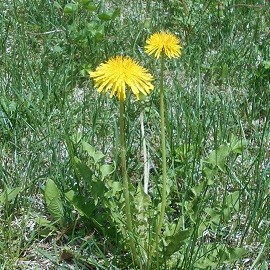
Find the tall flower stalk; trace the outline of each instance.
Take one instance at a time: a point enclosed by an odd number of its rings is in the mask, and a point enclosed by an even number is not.
[[[160,236],[162,227],[164,222],[165,213],[167,201],[167,181],[166,154],[165,121],[165,117],[164,100],[165,96],[164,89],[164,81],[165,59],[165,55],[169,58],[175,58],[180,56],[181,52],[181,47],[178,38],[174,35],[168,32],[160,32],[154,34],[146,41],[146,45],[145,47],[146,53],[150,55],[153,54],[156,58],[160,58],[160,113],[161,140],[162,162],[162,182],[161,205],[160,214],[158,220],[156,228],[156,235],[155,248],[159,247],[158,246],[158,240]]]
[[[110,97],[117,96],[119,100],[120,104],[119,114],[120,132],[121,165],[123,181],[123,190],[125,202],[125,212],[127,232],[128,242],[134,262],[139,262],[136,250],[136,244],[133,235],[134,234],[132,209],[131,208],[130,193],[129,189],[130,183],[127,172],[126,159],[125,134],[124,102],[126,98],[126,89],[129,88],[139,101],[141,94],[146,95],[150,93],[154,88],[151,82],[153,78],[146,69],[143,68],[136,62],[129,57],[117,56],[110,59],[105,63],[100,64],[95,71],[89,73],[90,77],[94,79],[98,92],[111,90]]]
[[[166,205],[166,201],[167,193],[166,195],[167,180],[167,176],[166,159],[167,161],[166,154],[166,148],[165,127],[165,123],[164,102],[164,70],[165,66],[164,61],[164,52],[162,52],[161,55],[161,60],[160,81],[160,114],[161,134],[161,141],[162,161],[162,197],[160,215],[156,232],[157,238],[160,234],[161,230],[162,227],[165,214]]]
[[[134,261],[137,261],[137,256],[135,244],[134,239],[131,234],[133,233],[133,229],[132,214],[130,204],[129,187],[129,183],[126,165],[126,156],[125,137],[125,133],[124,112],[124,101],[120,99],[120,114],[119,118],[120,126],[120,144],[121,158],[121,162],[123,181],[123,189],[125,201],[125,209],[126,219],[128,231],[128,235],[129,243]]]

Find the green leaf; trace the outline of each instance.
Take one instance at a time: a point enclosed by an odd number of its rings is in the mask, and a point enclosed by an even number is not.
[[[92,183],[91,194],[94,200],[95,205],[97,205],[98,201],[99,203],[101,199],[102,198],[106,191],[106,187],[104,183],[104,182],[99,179],[94,180],[96,181],[92,181]]]
[[[196,186],[191,188],[191,190],[194,194],[196,197],[200,196],[204,187],[205,187],[205,182],[203,181],[198,185]]]
[[[45,186],[44,197],[45,195],[45,202],[46,202],[49,213],[57,220],[60,220],[60,223],[62,223],[64,219],[64,211],[63,204],[61,198],[60,192],[57,186],[54,182],[53,180],[49,179],[48,180]]]
[[[78,212],[81,216],[84,216],[90,219],[92,218],[92,214],[95,208],[94,203],[92,203],[92,204],[88,202],[87,204],[86,199],[83,195],[77,194],[73,191],[75,190],[71,190],[67,192],[66,191],[65,195],[67,199]]]
[[[103,181],[105,177],[113,173],[115,169],[114,169],[112,165],[110,165],[104,164],[106,165],[102,165],[100,168],[100,170],[102,174],[102,179]]]
[[[39,227],[38,228],[38,234],[43,237],[47,237],[52,234],[52,233],[57,231],[57,229],[53,224],[52,222],[42,217],[37,217],[39,218],[35,218],[34,220]]]
[[[48,219],[42,217],[38,217],[33,220],[40,226],[43,226],[48,227],[46,226],[56,229]]]
[[[53,52],[58,53],[62,53],[63,52],[63,48],[60,46],[59,45],[55,45],[52,49]]]
[[[227,77],[228,75],[229,67],[228,69],[228,65],[229,64],[225,63],[222,68],[221,80],[222,79],[223,79]]]
[[[266,69],[270,69],[270,61],[263,61],[264,68]]]
[[[96,6],[92,4],[88,4],[86,7],[87,10],[91,12],[96,10],[98,8]]]
[[[247,252],[244,248],[235,247],[237,248],[228,247],[222,246],[224,247],[220,247],[218,252],[217,256],[219,259],[221,263],[230,263],[234,262],[239,259],[243,257]]]
[[[104,33],[105,31],[104,26],[102,23],[95,31],[95,37],[97,41],[99,41],[103,39],[104,37]]]
[[[196,262],[195,263],[195,269],[217,269],[218,254],[218,250],[210,244],[204,244],[202,248],[202,253],[203,251],[204,256],[200,256]]]
[[[83,150],[87,151],[88,155],[91,156],[94,154],[95,150],[93,146],[86,142],[82,140],[82,142],[81,140],[82,144]]]
[[[120,15],[121,10],[120,8],[116,8],[113,12],[107,13],[102,13],[98,14],[98,18],[101,20],[105,21],[109,21],[114,19],[118,16]]]
[[[99,151],[95,152],[95,154],[93,156],[93,158],[95,162],[95,164],[99,162],[100,160],[101,162],[101,158],[102,159],[106,156],[100,151]]]
[[[83,150],[87,151],[88,155],[94,159],[94,162],[95,164],[99,162],[100,161],[102,161],[100,160],[106,156],[101,152],[99,151],[96,152],[93,146],[92,146],[86,142],[84,141],[82,141],[82,144]]]
[[[219,224],[221,216],[220,211],[217,210],[212,208],[205,208],[204,211],[210,216],[210,220],[209,220],[210,222],[215,224]]]
[[[108,190],[105,195],[108,199],[115,196],[118,192],[122,192],[123,186],[122,188],[122,183],[118,181],[115,181],[111,183],[110,184],[108,187]]]
[[[180,230],[173,234],[173,235],[168,237],[167,239],[168,245],[165,252],[166,256],[169,257],[174,253],[178,251],[184,243],[183,244],[184,240],[188,239],[191,234],[191,230]]]
[[[82,216],[83,216],[90,220],[97,228],[103,232],[104,232],[104,226],[97,221],[98,217],[96,219],[95,216],[94,211],[96,210],[96,206],[94,203],[94,201],[90,201],[86,199],[83,195],[77,194],[72,190],[66,192],[65,195],[67,199],[78,213]]]
[[[235,247],[237,248],[232,248],[229,247],[228,246],[227,251],[229,255],[229,256],[228,260],[225,261],[232,262],[233,262],[243,257],[247,252],[247,250],[243,248]]]
[[[231,209],[228,207],[224,207],[222,210],[224,221],[228,222],[230,220],[231,216]]]
[[[197,231],[198,233],[198,237],[202,236],[204,232],[208,227],[208,226],[207,222],[204,222],[200,223],[200,224]]]
[[[143,187],[141,183],[139,183],[137,188],[136,193],[134,196],[135,205],[136,211],[135,209],[136,216],[136,220],[141,223],[144,228],[144,229],[141,230],[148,230],[149,226],[149,224],[145,223],[145,217],[146,209],[149,209],[149,207],[151,204],[151,200],[150,196],[145,193],[143,189]]]
[[[210,259],[206,257],[207,258],[202,258],[194,264],[199,268],[195,268],[196,270],[203,269],[216,269],[217,264],[211,257]]]
[[[238,211],[240,206],[240,192],[238,191],[236,191],[226,196],[226,203],[228,206],[236,211]]]
[[[112,19],[112,15],[111,15],[107,13],[100,13],[102,14],[98,14],[98,17],[100,20],[109,21]]]
[[[80,2],[84,5],[86,5],[90,3],[90,0],[80,0]]]
[[[0,197],[0,200],[1,204],[9,203],[13,204],[16,198],[21,191],[22,190],[21,187],[18,187],[14,188],[8,188],[4,190]]]
[[[215,168],[215,166],[219,168],[220,170],[224,172],[225,170],[225,165],[227,156],[228,157],[230,150],[229,146],[225,145],[221,145],[218,149],[211,152],[206,162],[212,164]]]
[[[218,173],[217,169],[212,169],[208,167],[204,167],[203,170],[203,174],[207,179],[207,184],[209,185],[213,185],[214,183],[213,179],[216,174]]]
[[[116,18],[116,17],[120,15],[121,11],[121,9],[120,8],[116,8],[112,14],[111,17],[112,20]]]
[[[57,199],[60,198],[60,192],[57,186],[52,179],[48,179],[45,186],[45,198],[46,202],[50,203],[53,200],[57,198]]]
[[[69,3],[65,5],[64,10],[64,14],[72,14],[77,11],[78,8],[76,4],[73,3]]]
[[[82,177],[85,182],[89,183],[91,181],[93,173],[91,169],[84,163],[76,157],[74,157],[75,165],[77,170]]]
[[[230,142],[230,146],[232,151],[233,152],[237,154],[242,154],[245,147],[247,146],[248,142],[245,140],[238,140],[236,136],[232,134]]]

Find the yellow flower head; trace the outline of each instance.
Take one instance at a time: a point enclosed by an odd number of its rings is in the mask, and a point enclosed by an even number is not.
[[[159,58],[161,53],[163,52],[170,58],[175,58],[180,56],[181,54],[181,48],[179,39],[174,35],[168,32],[161,32],[151,35],[150,37],[146,42],[145,49],[147,54],[151,55],[151,54],[155,53],[155,58]]]
[[[138,100],[140,93],[145,95],[149,94],[154,87],[151,83],[153,77],[149,74],[147,70],[142,67],[136,62],[129,57],[119,56],[115,57],[111,58],[105,63],[100,64],[94,72],[89,72],[90,77],[94,79],[98,92],[106,92],[111,89],[110,97],[117,96],[119,100],[123,101],[126,97],[126,88],[129,87],[137,98]]]

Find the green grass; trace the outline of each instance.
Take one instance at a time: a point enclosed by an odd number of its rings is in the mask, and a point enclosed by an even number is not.
[[[176,225],[190,233],[187,238],[179,234],[171,243],[182,246],[169,258],[154,259],[153,269],[265,269],[269,268],[270,240],[269,228],[270,212],[270,124],[270,24],[269,5],[264,1],[223,1],[223,6],[218,6],[217,1],[109,1],[95,2],[97,9],[89,13],[80,3],[78,13],[64,14],[63,9],[67,1],[11,0],[0,3],[0,175],[0,269],[90,269],[136,269],[131,260],[128,249],[115,219],[121,217],[122,196],[120,187],[111,185],[121,180],[118,121],[118,101],[105,95],[98,95],[86,72],[116,54],[130,55],[151,71],[155,78],[155,91],[140,105],[131,96],[126,103],[126,129],[128,174],[132,182],[131,195],[135,202],[132,206],[138,218],[137,228],[147,228],[144,234],[150,233],[156,217],[155,209],[161,201],[161,163],[158,83],[159,79],[158,63],[151,57],[146,56],[143,47],[150,34],[160,30],[169,30],[179,36],[183,49],[181,58],[166,62],[165,78],[166,98],[166,134],[168,193],[163,243],[168,243]],[[150,174],[149,199],[134,191],[143,180],[142,140],[139,115],[143,110],[147,148],[149,152]],[[58,202],[62,211],[59,221],[55,218],[44,195],[48,179],[52,179],[59,193]],[[90,152],[85,152],[81,141],[87,142],[106,156],[94,163]],[[141,198],[151,218],[145,226],[136,203]],[[110,21],[98,20],[98,14],[113,12],[120,7],[120,14]],[[84,198],[85,204],[67,200],[65,193],[72,190]],[[114,171],[104,175],[103,183],[101,167],[104,163],[112,165]],[[80,170],[76,158],[89,168]],[[85,170],[92,174],[89,178],[81,173]],[[212,153],[219,160],[218,167],[214,158],[210,159]],[[87,207],[91,208],[91,215],[87,216]],[[64,259],[64,249],[70,259]],[[166,252],[166,247],[160,247],[162,252]],[[228,150],[228,155],[222,156]]]

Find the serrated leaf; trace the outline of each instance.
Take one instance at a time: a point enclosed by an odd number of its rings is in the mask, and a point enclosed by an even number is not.
[[[99,203],[106,191],[106,187],[103,181],[102,181],[98,179],[97,180],[92,182],[91,194],[94,200],[95,205],[97,205]]]
[[[121,192],[123,187],[122,188],[122,184],[120,182],[116,181],[112,183],[111,186],[112,196],[116,196],[114,195],[118,192]]]
[[[167,242],[169,243],[166,249],[165,253],[167,257],[169,257],[180,249],[183,244],[184,240],[188,239],[191,233],[191,230],[180,230],[173,235],[168,237]]]
[[[100,230],[104,232],[104,227],[97,221],[98,217],[96,219],[95,216],[93,213],[95,211],[96,207],[96,206],[94,203],[94,201],[86,201],[86,198],[83,196],[79,194],[77,194],[72,190],[69,191],[65,193],[65,195],[68,200],[72,205],[74,208],[80,215],[85,217],[95,224],[96,227]]]
[[[91,169],[84,163],[76,157],[74,158],[76,169],[77,167],[77,170],[84,180],[85,182],[89,183],[91,180],[93,173]]]
[[[77,194],[72,190],[69,191],[65,193],[65,195],[68,200],[72,205],[78,212],[81,216],[84,216],[88,218],[89,219],[91,219],[94,208],[94,204],[92,204],[86,203],[86,198],[79,194]]]
[[[135,196],[134,201],[136,201],[135,208],[136,206],[136,213],[137,219],[138,221],[142,221],[145,220],[145,212],[148,208],[149,210],[149,205],[151,204],[151,200],[150,196],[145,193],[143,189],[143,187],[141,183],[139,183],[137,189]],[[146,225],[145,229],[147,230],[148,226],[148,224],[144,224]]]

